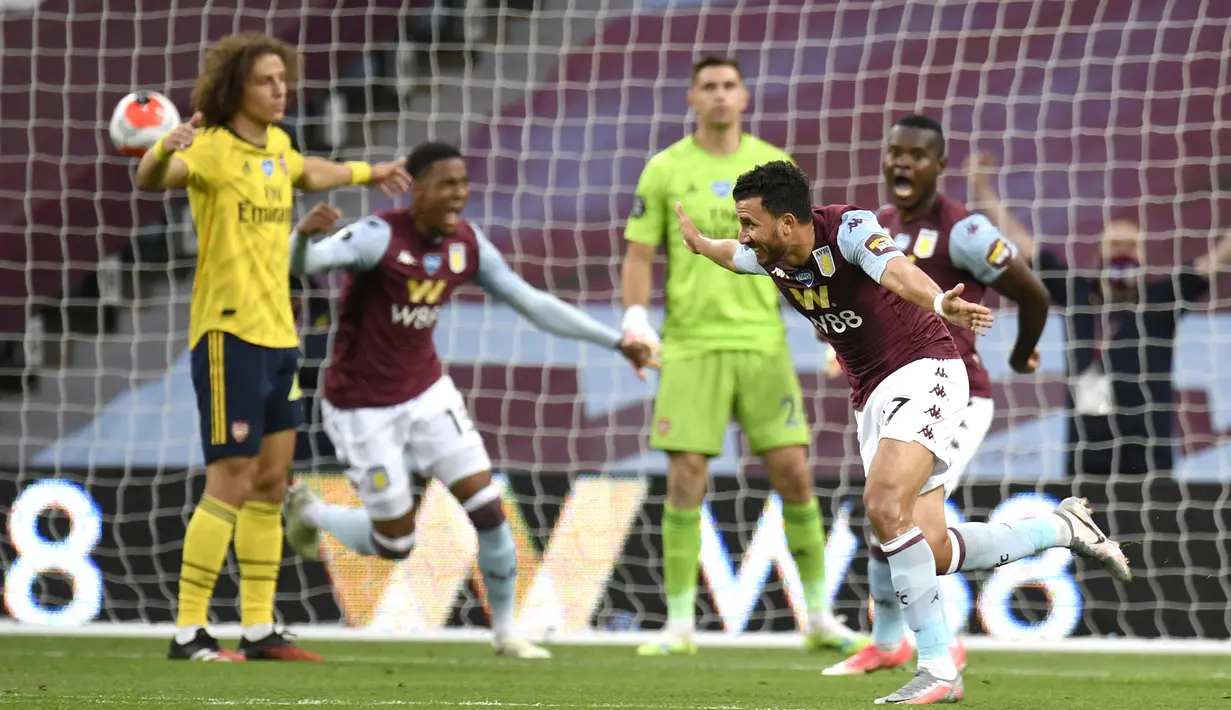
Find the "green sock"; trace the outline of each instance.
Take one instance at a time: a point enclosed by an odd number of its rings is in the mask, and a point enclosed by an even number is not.
[[[817,500],[813,498],[807,502],[800,504],[783,503],[782,507],[785,533],[787,544],[797,566],[809,615],[823,613],[828,610],[828,601],[825,585],[825,536]]]
[[[669,626],[691,629],[694,623],[695,600],[701,542],[700,507],[680,511],[668,504],[664,506],[662,521],[663,564]]]

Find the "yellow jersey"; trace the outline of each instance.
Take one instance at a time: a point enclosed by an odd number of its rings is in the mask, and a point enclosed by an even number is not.
[[[190,349],[209,331],[225,331],[255,346],[274,348],[295,348],[299,343],[290,301],[289,236],[292,226],[293,187],[303,173],[304,159],[292,146],[289,136],[280,127],[268,127],[265,147],[249,143],[223,126],[200,131],[189,148],[176,154],[188,167],[187,190],[198,241],[198,263],[193,288],[189,329]]]

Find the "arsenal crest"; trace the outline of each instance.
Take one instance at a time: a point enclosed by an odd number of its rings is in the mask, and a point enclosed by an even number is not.
[[[243,443],[248,437],[250,429],[248,423],[245,421],[235,421],[232,423],[231,430],[232,438],[238,443]]]
[[[466,269],[467,263],[466,245],[462,243],[454,243],[449,245],[448,256],[449,254],[449,267],[451,272],[457,274],[463,273]]]

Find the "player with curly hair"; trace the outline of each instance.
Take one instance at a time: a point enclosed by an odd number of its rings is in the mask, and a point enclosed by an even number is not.
[[[144,189],[186,188],[199,241],[199,255],[192,296],[189,339],[206,469],[205,490],[186,529],[179,589],[177,631],[169,650],[169,658],[201,661],[322,660],[290,643],[274,626],[273,606],[283,547],[282,504],[302,414],[297,376],[299,341],[290,301],[290,241],[294,190],[320,191],[348,185],[376,185],[388,194],[405,192],[410,182],[401,161],[371,165],[360,162],[341,163],[300,155],[280,126],[298,77],[299,59],[290,45],[256,32],[225,37],[210,49],[191,96],[196,114],[162,138],[141,158],[136,181]],[[233,538],[239,566],[243,636],[237,653],[221,647],[205,628],[213,589]]]

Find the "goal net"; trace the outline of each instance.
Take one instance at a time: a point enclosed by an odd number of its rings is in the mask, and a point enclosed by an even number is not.
[[[473,189],[468,211],[526,278],[613,324],[619,321],[618,272],[634,185],[648,157],[692,130],[685,97],[692,60],[709,52],[738,58],[754,94],[746,130],[788,150],[816,182],[816,201],[881,205],[880,152],[889,125],[910,111],[931,114],[947,129],[949,169],[940,186],[956,199],[973,199],[961,165],[975,149],[993,157],[985,182],[1047,253],[1068,303],[1056,307],[1040,347],[1043,366],[1031,377],[1010,373],[1006,361],[1016,332],[1014,309],[994,299],[998,325],[979,345],[995,387],[996,422],[950,506],[956,518],[1003,521],[1044,511],[1069,494],[1087,496],[1110,534],[1124,541],[1139,578],[1125,587],[1063,550],[945,583],[951,622],[969,633],[1004,639],[1104,636],[1226,639],[1231,633],[1230,467],[1231,327],[1218,278],[1181,311],[1171,306],[1104,307],[1079,285],[1098,273],[1098,236],[1112,219],[1140,224],[1148,253],[1138,283],[1182,286],[1231,220],[1226,201],[1231,5],[1193,0],[1142,3],[721,0],[504,0],[303,0],[170,0],[160,9],[134,0],[0,0],[0,147],[0,509],[8,518],[0,537],[6,613],[20,624],[172,622],[183,531],[204,480],[187,354],[187,316],[196,246],[183,195],[133,192],[133,163],[110,148],[105,123],[120,96],[142,87],[167,93],[188,116],[188,95],[206,45],[235,30],[264,30],[299,47],[305,76],[287,125],[304,152],[344,159],[386,159],[428,138],[457,142],[468,156]],[[664,622],[659,526],[665,491],[665,458],[647,447],[654,382],[639,383],[613,353],[547,336],[472,289],[443,312],[436,337],[450,374],[465,393],[501,477],[520,552],[519,615],[525,627],[542,636],[653,630]],[[323,565],[285,557],[276,607],[283,623],[427,634],[487,625],[466,516],[438,485],[424,485],[416,551],[402,563],[356,558],[327,538]],[[713,480],[704,513],[698,624],[707,631],[787,639],[803,615],[803,595],[784,540],[779,503],[736,427],[711,465]],[[802,320],[787,316],[788,340],[815,426],[811,460],[828,531],[827,578],[836,610],[858,626],[867,620],[862,478],[844,381],[825,374],[825,355]],[[356,503],[320,427],[318,391],[338,281],[296,283],[304,343],[302,379],[310,421],[299,441],[295,474],[331,501]],[[238,620],[237,568],[231,559],[218,584],[212,619]],[[328,198],[352,219],[390,204],[378,194],[346,188]],[[1170,467],[1138,465],[1131,452],[1153,447],[1174,452]],[[652,312],[661,323],[661,267]],[[1114,401],[1127,385],[1140,394],[1130,403]]]

